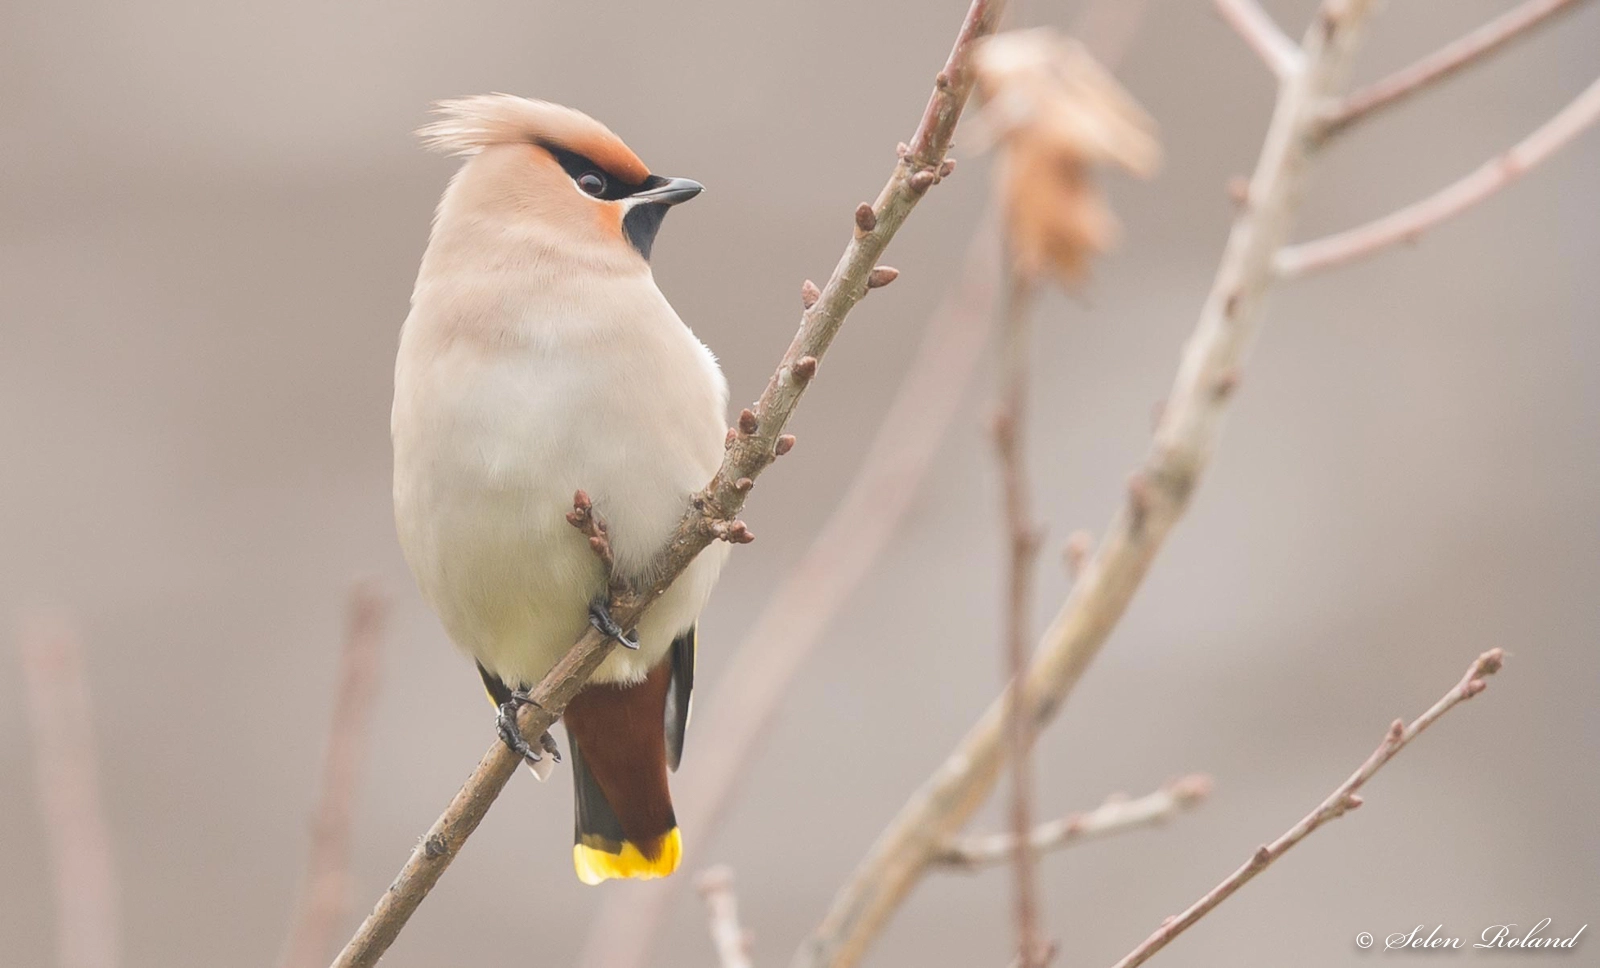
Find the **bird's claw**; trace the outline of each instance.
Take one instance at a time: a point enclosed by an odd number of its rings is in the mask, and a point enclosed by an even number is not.
[[[500,737],[507,747],[531,764],[541,762],[544,756],[524,739],[517,722],[517,711],[524,705],[540,705],[526,691],[513,691],[511,698],[499,706],[497,716],[497,727]],[[562,762],[559,746],[549,732],[545,730],[538,739],[539,747],[558,763]]]
[[[590,624],[608,638],[617,640],[623,647],[632,650],[639,650],[639,644],[636,639],[630,639],[619,625],[612,618],[607,607],[604,602],[596,602],[590,605],[589,616]]]

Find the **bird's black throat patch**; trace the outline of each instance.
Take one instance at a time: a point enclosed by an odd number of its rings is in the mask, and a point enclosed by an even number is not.
[[[669,205],[657,202],[642,202],[633,206],[623,218],[622,225],[624,234],[628,241],[645,260],[649,260],[653,243],[668,209]]]

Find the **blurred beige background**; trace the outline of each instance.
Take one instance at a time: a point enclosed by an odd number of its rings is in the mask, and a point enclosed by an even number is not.
[[[966,3],[824,1],[785,4],[484,2],[480,4],[6,0],[0,17],[0,614],[8,623],[0,677],[0,964],[50,965],[53,921],[11,628],[40,609],[73,615],[87,643],[106,796],[122,875],[127,965],[266,967],[276,958],[303,858],[348,580],[374,574],[395,600],[375,749],[359,807],[355,907],[364,913],[491,738],[491,720],[470,665],[449,648],[400,561],[390,520],[387,414],[393,348],[433,205],[453,164],[420,152],[411,136],[431,98],[499,89],[572,103],[610,123],[657,170],[700,178],[710,191],[670,218],[655,252],[660,285],[725,364],[737,403],[753,399],[794,329],[799,281],[832,268],[856,203],[875,194],[916,119]],[[1058,814],[1195,769],[1216,775],[1214,801],[1169,827],[1052,856],[1045,864],[1048,922],[1070,965],[1108,964],[1316,802],[1369,752],[1392,717],[1420,712],[1486,647],[1506,646],[1513,661],[1486,698],[1452,716],[1368,787],[1368,808],[1317,835],[1161,957],[1170,965],[1345,965],[1365,961],[1352,937],[1439,923],[1466,937],[1495,922],[1600,923],[1600,652],[1600,312],[1600,136],[1593,132],[1526,180],[1411,248],[1276,292],[1213,471],[1114,638],[1040,748],[1041,810]],[[724,830],[687,830],[691,863],[732,862],[760,962],[781,965],[873,837],[995,691],[999,544],[983,388],[977,389],[895,544],[801,679]],[[1036,466],[1052,543],[1107,521],[1209,282],[1231,212],[1223,184],[1251,167],[1274,95],[1269,78],[1202,0],[1155,0],[1119,74],[1161,123],[1168,164],[1156,182],[1112,186],[1127,242],[1100,270],[1087,305],[1052,300],[1041,323]],[[957,267],[986,192],[983,161],[958,148],[963,168],[922,206],[890,254],[903,278],[856,313],[796,423],[801,446],[763,482],[747,516],[761,540],[738,553],[703,625],[704,684],[848,481],[923,322]],[[1301,235],[1363,221],[1469,170],[1568,102],[1600,69],[1600,10],[1592,5],[1493,62],[1361,130],[1326,158],[1305,207]],[[566,772],[543,788],[520,775],[385,962],[387,966],[571,964],[603,893],[572,878]],[[932,878],[907,905],[873,957],[878,965],[1002,965],[1010,941],[1005,878],[995,873]],[[1510,5],[1486,0],[1402,0],[1380,18],[1358,74],[1375,78]],[[686,891],[656,964],[710,964],[700,906]],[[1027,21],[1069,24],[1077,6],[1032,1]],[[1438,961],[1525,965],[1536,956],[1465,952]],[[1040,619],[1058,603],[1066,578],[1047,566]],[[1296,31],[1314,3],[1269,4]]]

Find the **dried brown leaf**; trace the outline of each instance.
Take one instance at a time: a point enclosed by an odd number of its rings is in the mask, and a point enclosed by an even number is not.
[[[1110,74],[1080,44],[1045,27],[997,35],[984,43],[975,60],[985,123],[999,156],[995,174],[1014,268],[1030,280],[1050,273],[1070,288],[1085,279],[1092,258],[1115,244],[1119,224],[1103,198],[1097,178],[1098,169],[1111,164],[1141,178],[1153,175],[1161,160],[1154,122]]]

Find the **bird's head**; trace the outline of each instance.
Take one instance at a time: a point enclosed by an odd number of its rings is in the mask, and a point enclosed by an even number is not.
[[[437,105],[438,118],[418,131],[429,149],[469,157],[441,203],[439,219],[491,226],[514,237],[555,247],[592,263],[611,264],[621,269],[648,260],[655,237],[668,208],[699,195],[704,187],[691,179],[656,176],[610,129],[583,113],[560,105],[503,94],[491,94],[444,101]]]

